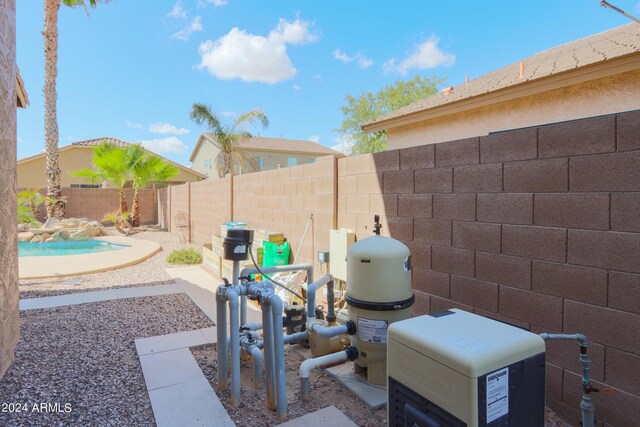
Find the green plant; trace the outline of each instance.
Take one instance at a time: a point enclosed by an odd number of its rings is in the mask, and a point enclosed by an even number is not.
[[[161,158],[146,151],[138,143],[127,147],[127,158],[129,163],[131,176],[131,182],[134,192],[130,223],[135,227],[140,227],[140,203],[139,190],[147,186],[152,183],[157,184],[163,183],[179,174],[179,169]]]
[[[343,121],[341,127],[336,130],[346,141],[354,143],[350,154],[354,155],[377,152],[386,150],[387,144],[387,136],[385,130],[370,133],[366,133],[361,129],[361,125],[372,121],[384,115],[417,101],[437,93],[437,86],[443,83],[444,79],[433,77],[423,77],[419,75],[409,80],[397,80],[374,93],[366,92],[356,96],[350,95],[345,96],[345,104],[341,108],[343,115]]]
[[[119,213],[123,213],[128,211],[125,195],[123,189],[130,179],[130,166],[128,158],[128,152],[126,148],[122,148],[115,145],[104,142],[98,146],[93,148],[93,169],[84,169],[70,172],[70,175],[87,179],[91,183],[100,183],[103,181],[107,181],[113,184],[119,191],[119,196],[120,200],[119,207]]]
[[[194,249],[180,249],[178,250],[173,250],[167,258],[167,262],[170,264],[199,264],[203,261],[202,254]]]
[[[38,218],[38,209],[41,204],[45,201],[45,197],[40,193],[41,188],[31,189],[29,188],[23,191],[22,191],[17,194],[19,200],[21,200],[31,209],[34,218]]]
[[[19,224],[27,223],[33,225],[40,225],[33,213],[29,205],[19,198],[17,201],[17,218]]]

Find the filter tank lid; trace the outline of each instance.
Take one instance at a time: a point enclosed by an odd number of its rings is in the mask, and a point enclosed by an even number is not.
[[[375,235],[358,241],[353,244],[349,249],[347,253],[347,258],[356,257],[387,258],[395,258],[406,259],[410,254],[410,250],[406,245],[399,241],[389,237],[379,235]]]
[[[388,330],[389,342],[394,341],[412,349],[470,378],[475,378],[545,351],[544,341],[538,335],[516,327],[458,309],[451,309],[441,315],[437,314],[416,317],[391,324]]]

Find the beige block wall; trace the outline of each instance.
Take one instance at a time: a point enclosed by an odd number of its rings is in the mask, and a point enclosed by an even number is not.
[[[201,244],[210,242],[213,233],[219,234],[220,224],[230,220],[232,216],[231,209],[231,186],[232,178],[229,176],[224,178],[207,180],[191,184],[191,203],[190,207],[191,241],[197,244]]]
[[[63,196],[68,198],[65,213],[65,217],[86,218],[93,220],[100,220],[106,214],[112,212],[117,211],[119,207],[119,190],[111,188],[105,189],[101,188],[95,189],[62,188]],[[142,224],[156,224],[158,220],[157,216],[156,197],[156,190],[152,189],[141,189],[139,192],[140,216],[140,220]],[[129,209],[131,210],[133,203],[134,189],[124,189],[125,195]]]
[[[60,168],[62,172],[61,183],[61,187],[69,187],[73,184],[88,184],[89,182],[83,178],[74,177],[69,174],[69,172],[87,168],[91,170],[92,166],[93,150],[89,147],[73,147],[73,148],[61,150],[59,156]],[[31,188],[46,187],[47,184],[45,172],[46,168],[45,157],[41,156],[27,161],[22,162],[17,166],[18,182],[18,187],[25,188]],[[172,182],[180,183],[185,182],[190,182],[199,179],[196,175],[180,168],[180,173],[176,177],[172,178]]]
[[[485,135],[494,132],[540,125],[640,109],[640,69],[571,86],[496,104],[409,125],[388,129],[388,149],[395,149],[454,140]]]
[[[0,167],[0,200],[4,201],[0,205],[0,257],[2,268],[0,268],[0,379],[14,360],[14,352],[19,339],[20,330],[18,302],[19,298],[18,284],[17,236],[16,205],[14,201],[16,197],[16,70],[15,31],[15,0],[0,1]]]
[[[335,173],[336,161],[333,156],[318,158],[317,163],[235,176],[233,184],[233,221],[242,221],[255,227],[283,233],[290,243],[293,255],[300,249],[300,255],[297,262],[313,263],[320,272],[320,266],[316,261],[316,251],[329,247],[329,230],[335,226]],[[309,227],[305,239],[301,238],[312,213],[313,221]]]

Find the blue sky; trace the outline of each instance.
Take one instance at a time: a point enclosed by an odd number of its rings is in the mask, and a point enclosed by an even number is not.
[[[346,95],[374,91],[400,78],[411,78],[417,74],[447,78],[446,86],[461,84],[467,75],[472,79],[548,48],[628,23],[628,19],[600,6],[598,0],[474,1],[375,0],[323,1],[174,0],[170,1],[113,0],[89,11],[88,17],[82,9],[60,8],[59,33],[58,117],[61,147],[78,140],[109,136],[143,144],[153,150],[185,165],[202,129],[188,119],[192,102],[206,102],[226,120],[257,107],[265,111],[272,124],[265,130],[252,130],[265,136],[315,140],[329,147],[339,143],[335,130],[342,122],[341,106]],[[32,105],[18,112],[18,159],[44,151],[43,96],[43,1],[19,0],[17,6],[17,59]],[[629,12],[640,14],[639,0],[611,0],[613,4]]]

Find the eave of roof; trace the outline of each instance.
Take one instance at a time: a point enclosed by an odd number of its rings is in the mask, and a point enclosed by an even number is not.
[[[640,27],[634,22],[577,40],[557,46],[491,72],[466,83],[413,103],[362,125],[362,129],[367,132],[378,131],[465,111],[494,103],[542,92],[571,84],[578,83],[639,68],[631,56],[640,54]],[[564,84],[557,85],[562,80]]]
[[[21,77],[20,72],[18,67],[16,65],[16,86],[17,108],[26,108],[30,104],[27,92],[25,88],[23,79]]]

